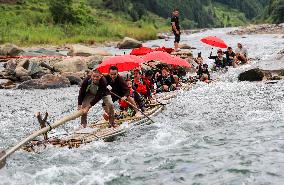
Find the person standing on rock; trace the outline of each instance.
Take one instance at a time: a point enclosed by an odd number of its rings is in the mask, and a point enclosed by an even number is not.
[[[111,96],[107,88],[107,81],[105,77],[97,71],[96,70],[92,71],[90,76],[86,78],[85,79],[82,83],[79,93],[78,100],[78,110],[84,109],[83,110],[85,114],[81,116],[81,125],[85,128],[87,124],[87,114],[92,106],[93,106],[102,99],[103,99],[103,103],[105,107],[106,106],[108,110],[108,114],[110,125],[114,125],[114,107]]]
[[[175,51],[178,51],[180,39],[180,34],[181,34],[180,30],[179,17],[179,11],[178,9],[174,9],[173,13],[172,11],[171,24],[173,33],[175,37],[174,44]]]

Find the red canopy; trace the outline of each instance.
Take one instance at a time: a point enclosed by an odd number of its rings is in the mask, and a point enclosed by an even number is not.
[[[141,55],[145,55],[151,52],[156,51],[161,51],[165,52],[170,53],[174,51],[174,49],[170,48],[161,47],[153,49],[152,48],[144,47],[139,47],[141,48],[136,48],[131,51],[130,55],[134,55],[138,56]]]
[[[148,61],[155,60],[162,61],[166,60],[166,61],[171,59],[172,57],[171,55],[165,52],[161,51],[156,51],[149,53],[144,56],[143,55],[143,59],[144,61]]]
[[[222,48],[226,48],[228,47],[226,43],[221,39],[217,37],[213,36],[209,36],[202,38],[201,41],[206,44],[216,47]]]
[[[109,69],[111,66],[115,66],[118,68],[118,72],[128,71],[133,69],[141,65],[139,64],[143,62],[143,61],[144,60],[139,57],[138,57],[131,55],[122,55],[120,56],[114,56],[103,61],[97,68],[101,73],[108,73]]]
[[[187,60],[186,60],[176,56],[171,56],[173,57],[169,60],[163,61],[161,61],[168,64],[180,66],[187,67],[192,67],[190,63],[189,64]]]
[[[145,54],[149,53],[153,51],[151,48],[143,47],[139,47],[141,48],[136,48],[131,51],[130,55],[137,55],[135,56],[143,55],[147,55]]]

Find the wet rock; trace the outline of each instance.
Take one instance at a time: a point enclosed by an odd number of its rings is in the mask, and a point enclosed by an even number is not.
[[[278,76],[274,76],[270,79],[273,80],[281,80],[282,78]]]
[[[284,31],[284,24],[263,24],[261,25],[251,25],[247,27],[240,29],[229,32],[228,34],[233,35],[253,34],[282,34]]]
[[[20,66],[17,66],[15,70],[15,73],[16,77],[21,78],[19,77],[25,76],[29,76],[29,74],[28,70],[27,70]]]
[[[74,45],[67,46],[71,49],[70,50],[68,54],[70,56],[91,56],[95,55],[104,56],[110,56],[111,54],[103,50],[100,50],[96,48],[93,48],[78,44],[74,44]]]
[[[254,68],[256,69],[252,69],[244,72],[240,74],[238,78],[240,82],[241,81],[259,81],[271,79],[272,76],[270,72],[269,71],[265,71],[258,68]]]
[[[6,64],[5,69],[9,71],[15,71],[16,68],[18,64],[19,63],[15,60],[9,60]]]
[[[0,47],[0,57],[1,55],[4,56],[17,56],[22,52],[24,51],[19,47],[13,44],[6,44]]]
[[[70,82],[71,85],[81,85],[82,81],[82,80],[79,76],[75,75],[68,75],[66,76],[65,76]]]
[[[158,39],[164,39],[169,38],[167,37],[169,36],[164,33],[158,33],[157,36]]]
[[[180,46],[180,49],[197,49],[194,47],[192,47],[187,44],[180,44],[179,48]]]
[[[48,89],[61,88],[68,87],[71,85],[69,80],[65,77],[58,75],[52,75],[48,74],[39,79],[34,79],[27,81],[24,82],[20,84],[17,88],[20,89]]]
[[[173,55],[183,58],[191,58],[192,56],[192,52],[191,51],[187,49],[182,49],[184,50],[181,50],[177,52],[172,52],[171,55]]]
[[[27,81],[32,79],[32,77],[30,76],[22,76],[18,77],[20,82],[22,82]]]
[[[153,48],[159,48],[161,46],[157,45],[152,45]]]
[[[89,71],[87,70],[85,71],[78,72],[74,73],[70,72],[65,72],[61,73],[61,76],[67,77],[68,76],[75,76],[80,78],[83,79],[86,77],[87,77],[88,73],[87,71]]]
[[[87,63],[88,69],[94,69],[100,64],[101,64],[104,58],[103,56],[92,56],[91,58],[90,56],[87,60]]]
[[[0,79],[0,89],[7,89],[14,88],[16,85],[14,82],[8,79]]]
[[[138,48],[142,47],[142,43],[139,41],[132,38],[126,37],[125,37],[122,42],[118,43],[117,47],[120,49],[129,49]]]
[[[79,57],[72,57],[74,58],[69,58],[65,59],[62,61],[57,63],[53,66],[56,71],[65,72],[75,72],[84,71],[88,69],[87,60],[85,58]]]

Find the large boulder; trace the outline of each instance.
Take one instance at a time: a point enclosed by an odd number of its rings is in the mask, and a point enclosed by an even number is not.
[[[22,83],[18,86],[18,89],[51,89],[69,87],[70,85],[70,81],[65,77],[58,75],[54,75],[48,74],[39,79],[34,79],[27,81],[26,81]]]
[[[15,70],[16,75],[15,73],[16,77],[18,77],[19,78],[23,76],[29,76],[29,74],[28,70],[27,70],[24,68],[20,66],[17,66]]]
[[[62,73],[61,75],[65,77],[69,80],[71,85],[80,85],[82,82],[82,78],[81,80],[80,74],[72,73]]]
[[[15,87],[15,83],[12,81],[8,79],[0,79],[0,89],[9,89]]]
[[[125,37],[122,42],[118,43],[117,47],[120,49],[129,49],[138,48],[142,47],[142,43],[139,41],[132,38],[126,37]]]
[[[17,56],[24,51],[19,47],[13,44],[6,44],[0,47],[0,55],[5,56]]]
[[[258,68],[254,68],[256,69],[252,69],[244,72],[240,74],[238,78],[240,82],[241,81],[260,81],[270,79],[272,78],[272,76],[270,72],[262,70]]]
[[[111,54],[103,50],[97,49],[98,48],[93,48],[78,44],[76,44],[72,45],[68,46],[68,47],[70,50],[68,54],[70,56],[91,56],[95,55],[104,56],[110,56]]]
[[[104,58],[103,56],[91,56],[93,57],[89,57],[87,60],[89,61],[87,61],[87,65],[89,69],[94,69],[100,64],[101,64]]]
[[[54,64],[54,66],[53,66],[56,71],[65,72],[75,72],[84,71],[88,69],[87,61],[86,58],[78,57],[72,57],[74,58],[69,58],[65,59],[62,61]]]
[[[194,47],[192,47],[187,44],[180,44],[179,48],[180,46],[180,49],[197,49]]]

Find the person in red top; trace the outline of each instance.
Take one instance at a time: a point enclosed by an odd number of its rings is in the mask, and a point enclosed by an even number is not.
[[[140,94],[135,90],[133,89],[133,85],[130,79],[126,79],[126,83],[128,88],[129,88],[129,93],[130,91],[129,96],[132,97],[135,101],[135,102],[144,113],[145,107],[145,106],[142,99]],[[129,104],[122,100],[119,101],[120,108],[125,110],[126,109],[129,107],[130,107]]]
[[[137,92],[146,97],[147,97],[147,88],[142,77],[141,78],[141,74],[140,70],[134,70],[134,78],[133,82],[134,86],[135,87]]]

